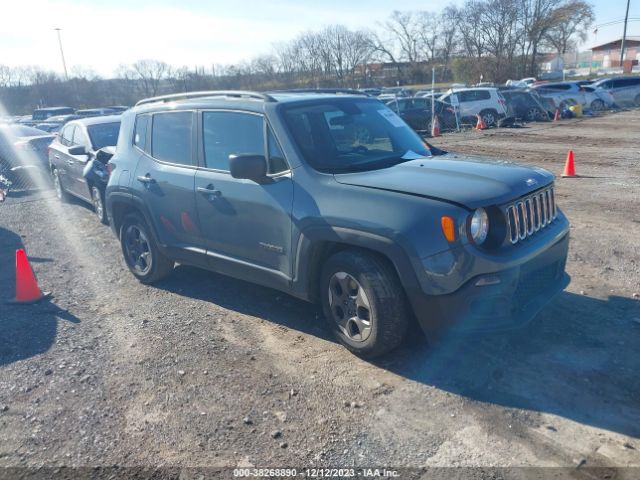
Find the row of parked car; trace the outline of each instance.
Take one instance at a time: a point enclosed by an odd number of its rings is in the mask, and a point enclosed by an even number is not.
[[[55,107],[41,108],[34,110],[31,116],[22,117],[15,120],[20,124],[30,126],[49,133],[56,133],[69,121],[85,118],[108,115],[118,115],[125,111],[131,107],[125,106],[114,106],[83,109],[76,110],[70,107],[61,106]]]
[[[501,119],[510,118],[516,121],[545,121],[553,118],[557,110],[564,112],[573,105],[580,105],[583,110],[595,112],[618,107],[640,106],[640,77],[615,77],[592,81],[586,80],[550,83],[546,82],[536,82],[533,78],[503,86],[488,86],[484,84],[475,87],[455,86],[444,92],[418,91],[414,93],[402,87],[394,87],[386,89],[362,89],[363,93],[375,96],[394,110],[413,128],[419,131],[431,131],[432,115],[432,107],[442,129],[452,129],[465,124],[474,123],[479,114],[487,126],[497,126]],[[521,84],[529,85],[523,88]]]
[[[68,107],[53,107],[35,110],[30,118],[0,125],[0,188],[6,190],[28,188],[52,181],[59,195],[73,195],[93,203],[97,213],[103,222],[107,220],[102,214],[102,201],[104,197],[104,187],[108,178],[105,166],[117,142],[120,123],[120,114],[129,107],[116,107],[79,110],[75,111]]]

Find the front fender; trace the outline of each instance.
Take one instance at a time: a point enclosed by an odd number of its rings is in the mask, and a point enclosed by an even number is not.
[[[297,244],[292,283],[292,294],[308,300],[314,300],[313,286],[316,279],[312,277],[319,274],[319,269],[314,265],[317,258],[317,246],[321,244],[337,244],[366,249],[380,254],[389,260],[395,269],[402,284],[406,290],[420,287],[410,255],[395,241],[389,238],[368,232],[344,227],[335,227],[328,225],[309,226],[300,233]]]

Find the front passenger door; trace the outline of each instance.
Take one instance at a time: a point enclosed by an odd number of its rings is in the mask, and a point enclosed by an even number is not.
[[[262,115],[256,113],[218,110],[200,112],[201,147],[200,166],[195,178],[197,212],[210,264],[215,270],[260,283],[271,285],[275,282],[287,283],[291,276],[291,215],[293,199],[293,185],[289,168],[275,138]],[[270,180],[261,184],[248,180],[234,178],[230,175],[228,157],[233,154],[253,154],[264,155],[269,163]]]

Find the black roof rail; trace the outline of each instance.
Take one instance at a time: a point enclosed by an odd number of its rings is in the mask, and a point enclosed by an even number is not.
[[[358,90],[346,88],[320,88],[316,89],[308,88],[303,88],[299,89],[289,89],[268,91],[272,94],[276,93],[315,93],[338,94],[347,94],[352,95],[369,96],[364,92]]]
[[[275,102],[276,100],[268,94],[248,91],[204,91],[179,93],[153,97],[138,101],[135,105],[136,106],[159,102],[168,102],[195,98],[214,97],[224,97],[245,98],[261,100],[269,102]]]

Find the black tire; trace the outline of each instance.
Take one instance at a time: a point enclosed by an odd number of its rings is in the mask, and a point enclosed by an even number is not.
[[[635,97],[634,102],[637,107],[640,107],[640,94],[639,94]]]
[[[101,223],[108,224],[108,220],[106,212],[104,193],[97,186],[93,185],[91,188],[91,197],[95,213]]]
[[[401,344],[405,338],[411,318],[403,290],[395,271],[386,261],[371,253],[362,250],[348,249],[335,254],[328,258],[322,270],[320,282],[320,296],[325,317],[331,330],[339,341],[348,349],[361,357],[370,358],[379,356],[392,350]],[[347,277],[346,282],[356,281],[358,289],[349,291],[350,287],[340,295],[336,294],[336,286],[339,286],[344,273]],[[362,292],[365,296],[368,309],[357,305]],[[360,330],[358,326],[363,318],[368,319],[368,328]]]
[[[497,111],[490,109],[480,111],[480,115],[487,127],[493,127],[497,126],[499,116]]]
[[[69,195],[61,184],[58,171],[56,168],[53,168],[52,173],[51,171],[52,182],[56,196],[61,202],[68,202],[70,197]]]
[[[544,113],[537,107],[531,107],[527,109],[525,116],[525,120],[529,122],[537,121],[541,120],[544,116]]]
[[[120,229],[120,239],[122,252],[126,263],[132,273],[141,283],[148,284],[154,283],[168,276],[173,270],[174,262],[160,252],[148,226],[139,214],[129,214],[124,219]]]
[[[595,112],[603,111],[606,107],[604,101],[600,100],[601,99],[597,99],[592,101],[591,106],[591,110]]]

